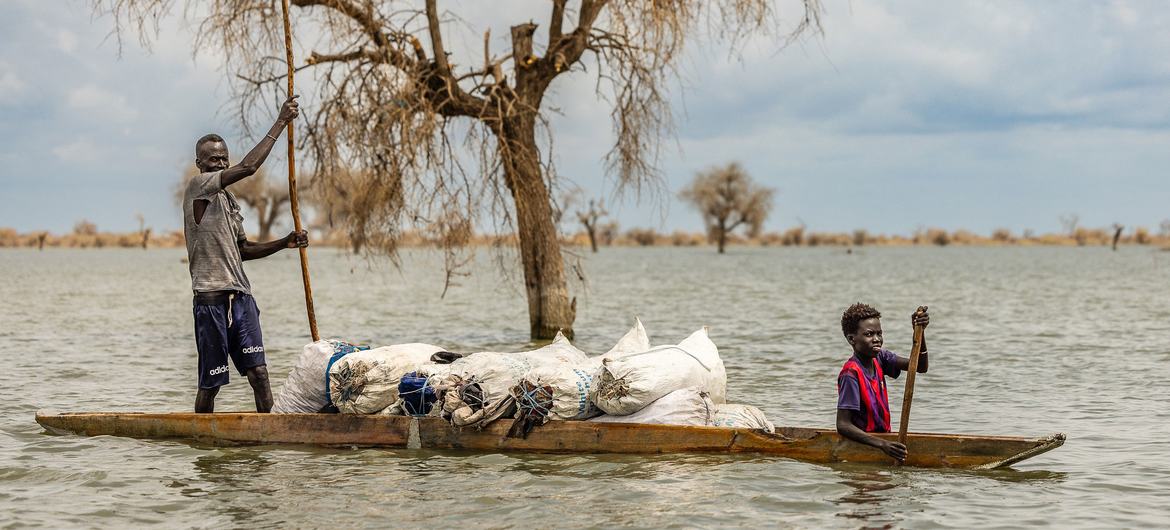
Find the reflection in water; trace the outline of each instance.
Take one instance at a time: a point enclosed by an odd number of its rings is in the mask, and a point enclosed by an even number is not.
[[[1040,470],[1018,471],[1010,468],[980,471],[956,469],[916,469],[912,468],[884,469],[875,466],[855,464],[828,465],[836,471],[842,484],[850,488],[845,494],[832,501],[843,508],[837,516],[865,521],[865,528],[890,528],[898,525],[906,507],[900,502],[899,509],[891,509],[891,504],[901,498],[903,503],[908,499],[922,500],[941,483],[966,483],[971,487],[978,487],[970,480],[982,478],[1007,483],[1039,486],[1060,483],[1067,479],[1069,473]]]
[[[234,523],[246,523],[263,514],[272,512],[271,507],[264,505],[279,489],[269,475],[275,461],[265,455],[262,449],[233,449],[215,450],[194,460],[196,476],[202,480],[202,484],[185,484],[179,481],[172,482],[169,486],[181,488],[182,495],[195,498],[209,498],[220,506],[216,511],[216,515],[229,517]]]
[[[1032,484],[1043,484],[1050,483],[1054,484],[1061,483],[1067,480],[1069,473],[1056,471],[1038,470],[1019,471],[1009,468],[983,471],[970,471],[956,470],[955,473],[970,474],[974,474],[999,481],[1011,483]]]
[[[834,500],[834,504],[843,505],[837,516],[867,521],[866,528],[891,528],[896,521],[892,520],[890,512],[882,508],[882,502],[892,496],[883,492],[895,490],[904,485],[899,479],[900,475],[894,475],[885,470],[871,470],[865,471],[840,472],[843,478],[840,483],[851,488],[846,494]],[[878,523],[881,526],[871,526]]]
[[[366,453],[384,462],[391,458],[403,472],[416,477],[424,477],[483,471],[514,471],[539,476],[591,479],[602,478],[625,478],[647,480],[677,476],[681,477],[700,470],[710,470],[713,466],[774,461],[774,458],[751,454],[652,454],[558,454],[514,452],[489,454],[481,451],[459,450],[401,450],[365,449]]]
[[[194,464],[198,475],[211,484],[235,490],[246,490],[250,492],[265,494],[271,493],[275,490],[258,479],[262,478],[262,472],[274,464],[261,450],[241,449],[230,449],[225,451],[217,450],[210,454],[196,458]]]

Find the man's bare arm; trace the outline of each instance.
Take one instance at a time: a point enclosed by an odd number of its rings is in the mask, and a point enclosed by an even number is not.
[[[220,189],[225,189],[232,184],[256,173],[267,158],[278,137],[291,121],[296,118],[299,113],[299,105],[295,98],[299,96],[293,95],[283,104],[277,119],[263,139],[254,147],[247,154],[237,165],[229,167],[220,174]]]
[[[244,261],[262,258],[269,256],[283,249],[289,248],[308,247],[307,231],[293,232],[285,237],[277,240],[266,242],[254,242],[243,239],[239,240],[238,243],[241,259]]]

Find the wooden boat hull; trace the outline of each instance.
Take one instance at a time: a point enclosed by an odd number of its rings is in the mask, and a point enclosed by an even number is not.
[[[847,462],[889,464],[893,461],[876,449],[841,438],[835,431],[794,427],[780,427],[775,434],[736,428],[557,421],[537,428],[524,439],[506,437],[509,421],[498,421],[484,429],[456,428],[437,418],[416,418],[396,416],[334,414],[180,413],[57,413],[39,410],[35,420],[51,432],[156,439],[182,439],[218,445],[261,444],[303,444],[327,446],[580,453],[760,453],[819,463]],[[1060,447],[1065,441],[1063,433],[1041,438],[910,433],[907,440],[909,455],[905,465],[932,468],[992,469],[1006,466]]]

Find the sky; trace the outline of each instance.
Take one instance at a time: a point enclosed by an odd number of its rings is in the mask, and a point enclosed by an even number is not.
[[[921,228],[1057,232],[1063,215],[1076,214],[1084,226],[1157,226],[1170,216],[1170,186],[1164,173],[1170,165],[1170,13],[1157,1],[825,1],[824,33],[782,49],[773,39],[755,38],[734,51],[700,36],[692,40],[682,66],[682,80],[670,90],[678,128],[659,161],[666,188],[660,201],[626,197],[608,208],[623,228],[700,231],[701,217],[675,197],[698,170],[738,160],[755,180],[776,190],[776,204],[764,229],[782,230],[802,223],[813,231],[868,231],[907,234]],[[221,56],[192,53],[193,23],[178,16],[164,21],[148,50],[131,37],[121,43],[110,37],[114,21],[92,15],[87,1],[0,0],[0,227],[67,232],[83,218],[108,231],[135,231],[140,213],[155,230],[179,229],[182,216],[173,201],[174,182],[191,163],[193,140],[208,132],[221,132],[235,155],[244,153],[257,139],[244,136],[233,115]],[[602,159],[614,140],[608,107],[593,94],[593,78],[577,73],[557,79],[546,102],[555,136],[553,156],[558,168],[589,196],[613,197],[613,179],[605,176]],[[500,37],[512,23],[547,18],[546,0],[450,0],[439,5],[459,14],[470,31],[451,30],[455,55],[474,49],[484,26]],[[284,174],[279,155],[267,161],[277,175]]]

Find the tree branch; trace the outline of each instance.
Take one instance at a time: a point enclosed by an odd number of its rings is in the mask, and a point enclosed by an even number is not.
[[[303,8],[319,6],[331,9],[349,18],[359,26],[362,31],[387,58],[384,62],[386,62],[403,70],[409,70],[416,66],[417,62],[393,47],[390,39],[383,29],[383,24],[376,17],[372,10],[363,9],[350,0],[291,0],[291,4]],[[416,55],[421,51],[416,44]],[[425,60],[425,56],[419,56],[419,60]],[[418,43],[416,38],[413,43]]]
[[[553,6],[550,23],[548,48],[552,49],[562,37],[562,33],[564,13],[567,0],[553,0]]]
[[[426,0],[426,10],[428,25],[428,29],[431,40],[434,59],[440,73],[447,74],[450,72],[449,64],[443,47],[439,17],[437,9],[437,0]]]
[[[292,5],[303,8],[318,6],[330,8],[348,17],[358,24],[366,35],[377,45],[382,48],[389,48],[390,43],[388,38],[382,31],[382,24],[376,19],[372,10],[366,10],[349,0],[291,0]]]
[[[329,62],[346,62],[361,58],[365,58],[376,63],[385,61],[385,57],[374,50],[361,49],[350,52],[338,54],[323,54],[315,51],[311,53],[307,60],[307,64],[301,68]]]

